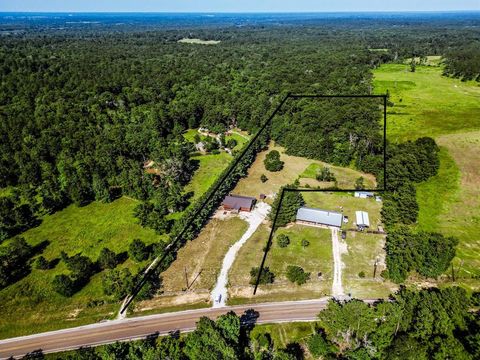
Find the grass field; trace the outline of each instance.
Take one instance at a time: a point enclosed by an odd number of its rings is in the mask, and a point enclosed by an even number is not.
[[[209,40],[205,40],[193,38],[194,39],[187,38],[185,38],[177,41],[180,43],[192,44],[207,45],[215,45],[220,43],[222,41]]]
[[[198,198],[205,193],[218,177],[221,173],[228,165],[233,158],[232,156],[225,152],[220,153],[215,155],[202,155],[194,156],[192,159],[199,162],[199,167],[195,172],[190,182],[185,187],[185,192],[193,191],[194,195],[190,202]]]
[[[276,235],[283,233],[290,237],[290,245],[286,248],[280,248],[274,239],[273,245],[268,254],[266,264],[276,276],[274,284],[260,286],[257,295],[253,297],[253,289],[249,284],[251,267],[259,267],[263,254],[263,249],[268,238],[269,229],[263,224],[241,249],[230,273],[230,303],[273,301],[314,298],[322,297],[330,293],[333,264],[331,249],[331,231],[324,229],[295,225],[289,228],[279,229]],[[286,277],[286,269],[288,265],[299,265],[306,271],[311,273],[311,277],[307,284],[300,286],[290,283]],[[301,239],[307,239],[310,243],[309,247],[302,248]],[[320,271],[323,275],[321,279],[316,276]]]
[[[419,197],[420,207],[419,228],[431,231],[439,231],[447,235],[456,236],[460,241],[457,251],[457,256],[454,263],[459,272],[458,276],[469,278],[473,275],[480,276],[480,149],[480,131],[461,134],[455,134],[443,136],[437,139],[439,143],[452,157],[442,161],[442,166],[438,175],[420,186],[419,191],[421,197]]]
[[[184,246],[179,252],[177,258],[169,268],[162,274],[163,294],[152,299],[138,304],[137,309],[141,311],[181,305],[192,305],[205,303],[210,301],[209,296],[216,282],[224,257],[231,245],[238,241],[247,228],[247,222],[236,217],[233,217],[225,220],[213,219],[207,224],[198,237]],[[185,271],[187,275],[188,285],[186,280]]]
[[[268,150],[260,153],[251,167],[246,178],[240,180],[233,193],[238,194],[257,197],[262,193],[270,196],[269,202],[271,202],[273,195],[277,193],[282,185],[292,184],[298,178],[302,186],[308,183],[311,186],[331,186],[331,183],[320,182],[312,178],[315,170],[327,165],[319,161],[293,156],[286,155],[283,148],[275,145],[271,143]],[[362,173],[352,169],[339,167],[328,165],[337,178],[338,186],[342,188],[353,187],[356,179],[362,175],[365,179],[365,183],[369,186],[374,186],[375,180],[372,175]],[[281,154],[281,160],[285,163],[283,169],[278,172],[270,172],[265,169],[264,162],[267,153],[272,150],[278,150]],[[268,181],[263,183],[259,180],[262,174],[267,175]]]
[[[385,237],[384,235],[353,232],[348,232],[346,240],[348,248],[348,252],[342,256],[342,260],[345,265],[342,279],[345,292],[357,298],[386,298],[397,289],[396,285],[384,280],[380,275],[385,268],[385,253],[384,249]],[[375,262],[377,265],[377,270],[375,276],[373,275]],[[366,277],[362,278],[358,274],[363,271]]]
[[[388,117],[387,136],[390,141],[400,141],[417,138],[423,136],[430,136],[437,137],[441,135],[480,129],[480,86],[473,82],[466,82],[442,76],[442,68],[434,66],[417,66],[417,70],[413,73],[409,71],[409,66],[401,64],[386,64],[381,66],[374,71],[374,85],[376,94],[384,94],[388,89],[395,107],[388,107]]]
[[[94,275],[86,286],[71,298],[65,298],[52,291],[51,282],[56,274],[68,273],[64,265],[61,261],[53,270],[41,270],[33,269],[29,275],[16,283],[0,291],[1,302],[0,307],[0,338],[86,324],[111,317],[120,305],[104,303],[107,299],[103,294],[101,283],[102,272]],[[165,240],[152,230],[145,229],[137,224],[132,212],[137,202],[127,198],[121,198],[109,204],[93,203],[80,209],[73,205],[59,212],[44,218],[41,226],[29,230],[21,235],[31,244],[36,245],[46,240],[50,243],[41,254],[49,260],[58,259],[61,251],[65,251],[70,255],[81,253],[95,260],[103,247],[107,247],[118,253],[126,251],[131,240],[138,237],[148,244]],[[136,264],[128,260],[119,267],[128,267],[135,273],[142,264]],[[93,305],[95,301],[99,302],[98,306]]]
[[[455,236],[460,240],[454,264],[462,281],[471,284],[470,277],[480,275],[480,243],[478,236],[480,229],[480,195],[478,191],[480,179],[479,171],[480,167],[479,149],[480,123],[480,86],[474,82],[464,82],[442,76],[442,66],[418,66],[415,73],[408,72],[409,65],[390,64],[382,66],[374,71],[375,79],[375,92],[382,93],[388,88],[395,106],[388,111],[388,137],[394,141],[412,139],[422,136],[433,136],[441,148],[439,174],[417,187],[417,198],[420,208],[417,228],[428,231],[436,231]]]

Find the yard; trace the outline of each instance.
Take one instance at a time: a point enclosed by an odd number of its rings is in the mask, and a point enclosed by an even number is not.
[[[270,203],[274,195],[279,191],[280,187],[292,183],[299,178],[301,185],[320,186],[327,187],[333,185],[330,183],[323,183],[318,181],[314,178],[317,170],[324,166],[328,166],[335,175],[337,179],[339,188],[353,188],[356,179],[362,176],[365,178],[365,185],[375,187],[375,178],[371,175],[362,173],[352,169],[328,165],[319,161],[294,156],[286,155],[283,148],[275,145],[271,142],[269,149],[258,154],[255,161],[249,170],[247,177],[240,180],[233,193],[257,197],[261,194],[265,194],[269,196]],[[276,150],[280,152],[284,166],[282,170],[277,172],[270,172],[265,169],[264,161],[267,153],[272,150]],[[264,183],[261,182],[260,178],[263,173],[269,179]]]
[[[136,309],[142,312],[149,310],[167,308],[174,306],[193,307],[205,305],[211,305],[210,298],[210,292],[215,284],[224,257],[231,245],[240,239],[247,228],[247,223],[237,217],[230,217],[224,220],[213,219],[208,223],[197,238],[187,243],[179,252],[175,261],[162,275],[162,294],[151,300],[140,302]]]
[[[253,287],[249,285],[250,277],[250,270],[254,267],[259,267],[263,256],[263,250],[268,239],[269,229],[265,226],[261,226],[258,230],[241,249],[230,273],[229,303],[234,304],[245,302],[277,301],[316,298],[326,296],[330,293],[333,264],[331,249],[331,234],[329,230],[298,225],[294,225],[289,228],[279,229],[276,236],[283,233],[290,238],[290,245],[285,248],[280,248],[275,239],[267,257],[266,265],[275,275],[275,282],[270,285],[260,285],[257,295],[253,296]],[[305,284],[301,286],[290,283],[286,277],[286,269],[288,265],[297,265],[301,267],[307,272],[311,272],[310,280]],[[301,243],[302,239],[308,240],[311,244],[304,248]],[[320,279],[318,273],[323,273]]]

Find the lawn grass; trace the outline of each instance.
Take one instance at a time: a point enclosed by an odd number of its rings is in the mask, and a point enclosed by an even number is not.
[[[136,310],[142,311],[156,309],[169,308],[173,306],[203,304],[209,300],[209,295],[215,284],[222,265],[223,259],[228,250],[235,242],[239,240],[248,227],[246,222],[237,217],[232,217],[224,220],[213,219],[206,225],[198,237],[180,249],[176,259],[168,269],[161,274],[162,280],[162,295],[157,296],[153,299],[139,303]],[[185,276],[185,270],[187,274],[188,286]]]
[[[119,304],[108,303],[108,298],[104,296],[101,284],[102,273],[95,274],[86,286],[70,298],[64,298],[52,289],[51,283],[56,274],[69,273],[61,261],[54,269],[48,270],[32,269],[31,273],[16,283],[0,291],[1,302],[0,307],[0,338],[15,336],[68,327],[76,326],[109,318],[118,310]],[[37,245],[47,240],[49,243],[42,253],[48,260],[58,259],[62,250],[71,255],[81,253],[95,261],[104,246],[118,253],[126,251],[130,242],[135,238],[139,238],[148,244],[165,240],[165,237],[156,235],[154,231],[143,228],[138,224],[132,213],[137,201],[123,197],[109,204],[104,204],[95,202],[82,208],[72,205],[61,211],[43,218],[42,224],[21,234],[32,245]],[[142,265],[128,260],[119,267],[128,267],[135,273]],[[98,306],[92,305],[96,301]]]
[[[420,186],[419,191],[420,214],[418,228],[430,231],[439,231],[444,234],[457,237],[460,241],[457,251],[457,257],[453,260],[458,273],[457,277],[468,279],[473,276],[480,276],[480,179],[480,131],[461,134],[453,134],[440,137],[438,141],[443,148],[444,153],[448,152],[452,158],[443,159],[439,174]]]
[[[385,280],[380,276],[381,272],[386,269],[385,262],[385,253],[384,249],[385,239],[385,235],[354,232],[348,232],[346,240],[348,252],[342,256],[342,260],[345,266],[343,270],[342,280],[345,293],[351,294],[351,296],[358,298],[386,298],[397,289],[396,285]],[[374,266],[377,262],[377,270],[374,278]],[[366,277],[362,278],[358,274],[363,271]]]
[[[480,86],[474,82],[464,82],[460,80],[442,76],[442,66],[417,66],[415,73],[409,71],[409,65],[399,64],[385,64],[374,70],[374,85],[376,93],[383,94],[388,90],[390,94],[390,99],[396,106],[388,108],[388,117],[387,136],[390,141],[397,142],[424,136],[437,137],[441,135],[480,129]]]
[[[242,136],[236,133],[231,133],[233,134],[228,135],[225,137],[226,141],[232,139],[236,140],[237,144],[232,150],[238,151],[242,149],[245,144],[249,141],[249,137],[247,136]]]
[[[326,187],[333,185],[330,183],[320,182],[314,179],[302,177],[305,172],[311,172],[312,167],[319,168],[324,166],[328,166],[336,176],[338,182],[338,186],[342,188],[354,187],[355,180],[361,176],[365,177],[367,186],[375,186],[375,178],[371,175],[362,173],[352,169],[334,166],[318,161],[295,156],[286,155],[283,147],[277,146],[272,142],[267,150],[259,153],[255,161],[250,168],[247,177],[240,180],[232,193],[257,197],[261,194],[265,194],[269,196],[267,202],[271,202],[274,196],[279,190],[281,186],[292,184],[295,180],[299,179],[302,186],[306,185]],[[284,163],[283,170],[276,172],[270,172],[265,169],[264,162],[267,153],[275,149],[281,153],[281,159]],[[263,173],[267,176],[268,181],[264,183],[261,182],[260,178]]]
[[[420,230],[441,232],[446,235],[456,236],[460,241],[457,251],[457,255],[453,263],[458,272],[457,277],[471,288],[473,277],[480,275],[480,241],[478,237],[480,230],[480,194],[478,190],[480,161],[479,157],[480,117],[480,86],[474,82],[467,82],[442,76],[442,66],[417,66],[416,73],[410,73],[408,65],[390,64],[381,66],[374,71],[376,93],[383,93],[389,88],[391,99],[396,105],[388,109],[388,138],[392,141],[402,141],[423,136],[433,136],[441,147],[440,156],[440,167],[438,175],[417,186],[417,198],[420,209],[418,223],[415,227]],[[437,58],[429,59],[438,62]]]
[[[263,224],[240,250],[229,274],[231,287],[229,289],[229,304],[252,302],[278,301],[308,299],[322,297],[330,293],[333,264],[331,249],[331,231],[325,229],[296,225],[278,230],[276,236],[282,233],[290,237],[290,245],[286,248],[280,248],[274,239],[273,245],[268,254],[265,265],[276,275],[275,282],[269,285],[260,285],[257,295],[253,297],[253,288],[249,285],[251,268],[260,266],[264,248],[268,239],[269,229]],[[307,272],[311,272],[311,277],[307,284],[300,286],[290,283],[286,277],[286,270],[288,265],[299,265]],[[310,246],[303,248],[300,244],[302,239],[309,240]],[[323,275],[321,279],[316,276],[320,271]]]
[[[254,329],[250,333],[250,338],[253,342],[260,334],[270,334],[271,339],[275,349],[285,349],[290,343],[297,343],[305,350],[306,346],[305,343],[308,338],[315,333],[318,326],[316,322],[291,322],[293,323],[273,324],[268,324],[256,325]],[[304,354],[306,360],[315,359],[306,350]]]
[[[343,224],[341,228],[348,229],[354,229],[355,215],[355,211],[365,211],[369,214],[369,218],[372,230],[377,230],[377,226],[381,224],[381,217],[380,212],[382,204],[371,198],[367,199],[355,198],[352,193],[324,192],[310,192],[302,194],[306,204],[306,206],[330,211],[343,212],[344,216],[348,216],[349,220],[349,224]]]
[[[191,203],[205,193],[216,180],[221,173],[228,165],[233,158],[232,156],[225,152],[222,152],[218,154],[200,155],[192,157],[192,159],[199,162],[199,167],[195,172],[190,182],[186,185],[184,190],[186,193],[193,191],[194,193],[193,198],[190,199]]]

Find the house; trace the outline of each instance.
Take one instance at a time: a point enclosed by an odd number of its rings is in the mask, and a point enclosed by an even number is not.
[[[370,227],[369,216],[367,212],[361,211],[356,211],[356,224],[359,229],[362,230]]]
[[[374,193],[372,192],[360,191],[356,191],[354,194],[355,197],[358,198],[362,198],[364,199],[374,197]]]
[[[256,199],[252,197],[241,196],[237,195],[229,195],[225,197],[222,203],[224,210],[244,211],[249,212],[252,210],[256,202]]]
[[[326,210],[317,209],[305,207],[301,207],[297,212],[296,219],[297,224],[313,225],[317,225],[332,226],[340,228],[342,224],[343,220],[343,214]]]

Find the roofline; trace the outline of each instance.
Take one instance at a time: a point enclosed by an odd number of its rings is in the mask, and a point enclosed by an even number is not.
[[[298,210],[303,209],[319,211],[325,212],[333,214],[337,214],[343,216],[343,213],[338,212],[334,211],[327,210],[315,208],[305,207],[300,207],[297,211],[298,214]]]

